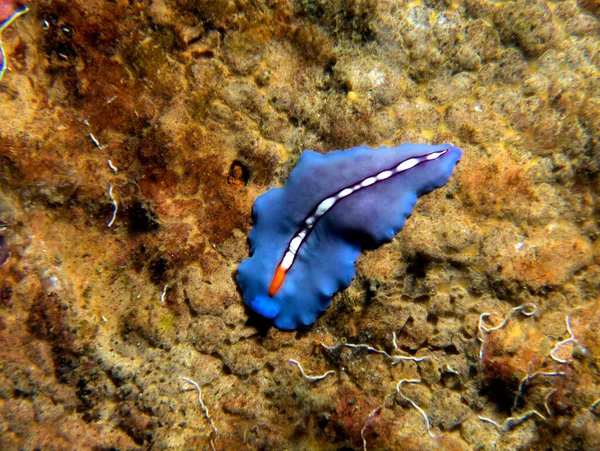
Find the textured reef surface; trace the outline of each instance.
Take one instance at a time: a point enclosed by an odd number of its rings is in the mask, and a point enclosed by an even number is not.
[[[139,0],[43,0],[26,2],[29,10],[0,32],[7,68],[0,82],[0,450],[188,450],[600,450],[600,8],[594,0],[434,0],[408,1],[342,0]],[[429,144],[449,142],[463,149],[464,154],[448,185],[422,198],[400,234],[387,244],[359,256],[352,285],[335,295],[331,306],[309,330],[284,332],[257,321],[246,309],[235,280],[237,267],[249,254],[252,203],[270,188],[283,185],[305,148],[321,153],[361,146],[396,146],[405,142]],[[0,1],[2,15],[11,14],[25,3]]]

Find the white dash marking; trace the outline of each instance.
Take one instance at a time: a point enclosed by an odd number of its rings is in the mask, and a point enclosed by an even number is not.
[[[89,136],[90,138],[93,142],[96,147],[101,148],[101,146],[98,140],[93,134],[94,133],[89,133]]]
[[[339,198],[342,198],[347,196],[353,193],[354,190],[351,188],[346,188],[339,192],[340,193],[336,196]]]
[[[110,159],[109,160],[108,158],[107,163],[109,167],[113,172],[115,174],[117,174],[118,170],[118,168],[114,165]]]
[[[362,181],[361,186],[362,188],[372,185],[377,182],[377,178],[375,177],[370,177]]]
[[[393,174],[393,172],[389,170],[379,173],[376,177],[377,181],[381,181],[386,179],[392,176]]]
[[[113,194],[113,186],[109,185],[108,193],[111,200],[113,204],[113,211],[112,216],[108,224],[107,225],[108,228],[111,228],[116,218],[117,210],[118,212],[118,204],[116,199]]]
[[[446,152],[446,150],[442,150],[442,151],[437,152],[427,155],[426,159],[430,161],[438,158]]]
[[[411,158],[409,159],[404,161],[397,166],[396,169],[397,172],[402,172],[412,168],[412,167],[416,166],[419,162],[420,161],[416,158]]]
[[[315,214],[318,217],[323,215],[334,205],[336,200],[335,197],[329,197],[321,202],[317,208]]]

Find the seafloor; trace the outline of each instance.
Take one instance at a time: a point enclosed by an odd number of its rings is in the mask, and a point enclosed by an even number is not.
[[[33,450],[596,450],[600,449],[600,45],[599,4],[596,0],[558,1],[425,0],[419,1],[323,0],[205,0],[41,0],[0,32],[8,66],[0,85],[0,450]],[[390,243],[360,256],[353,285],[335,296],[332,307],[311,327],[297,333],[270,329],[247,312],[235,281],[236,268],[247,255],[252,202],[270,187],[282,184],[304,148],[324,152],[360,145],[397,145],[404,142],[453,143],[465,152],[449,184],[421,199],[403,231]],[[307,375],[330,374],[312,382],[289,359],[299,361]],[[193,385],[181,378],[196,382],[202,390],[203,411]]]

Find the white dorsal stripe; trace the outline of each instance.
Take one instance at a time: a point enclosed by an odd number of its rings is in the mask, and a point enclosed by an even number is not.
[[[286,271],[291,267],[293,263],[295,258],[294,254],[288,251],[285,254],[280,265],[281,268],[285,271]]]
[[[299,235],[296,236],[296,237],[292,239],[289,245],[289,251],[295,254],[297,251],[302,242],[303,239],[304,238]]]
[[[375,175],[371,175],[360,182],[350,187],[343,188],[336,193],[326,198],[320,202],[312,215],[305,219],[304,226],[291,240],[280,264],[281,269],[287,271],[293,264],[299,249],[320,218],[332,208],[337,202],[355,192],[408,170],[423,162],[435,160],[446,153],[448,148],[422,156],[412,157],[403,161],[394,168],[387,169]]]

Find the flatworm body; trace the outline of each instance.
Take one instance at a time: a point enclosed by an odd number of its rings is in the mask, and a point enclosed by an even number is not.
[[[254,226],[249,236],[251,257],[242,262],[238,269],[237,279],[247,305],[262,316],[273,320],[276,327],[286,330],[311,325],[330,304],[334,293],[348,286],[355,274],[355,261],[363,248],[373,248],[391,240],[402,227],[414,207],[419,196],[446,184],[462,154],[460,149],[447,144],[436,146],[404,144],[398,147],[373,149],[364,146],[323,155],[310,151],[303,153],[284,187],[271,189],[256,199],[253,210]]]

